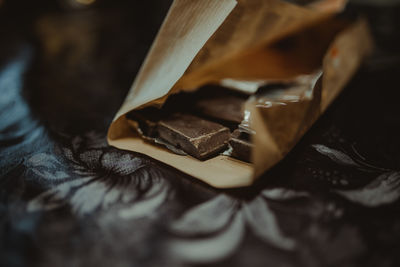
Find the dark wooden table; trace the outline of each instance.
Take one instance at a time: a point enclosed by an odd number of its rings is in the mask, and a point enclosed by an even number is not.
[[[0,0],[0,266],[274,266],[400,266],[400,90],[398,80],[400,76],[399,6],[352,5],[351,10],[365,14],[370,20],[377,46],[374,56],[367,61],[342,94],[283,162],[264,175],[253,187],[223,191],[214,189],[146,157],[107,146],[105,138],[107,128],[131,84],[169,6],[170,1],[99,1],[87,8],[81,8],[59,1]]]

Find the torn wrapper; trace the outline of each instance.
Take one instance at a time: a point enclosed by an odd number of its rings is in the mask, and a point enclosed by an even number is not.
[[[355,72],[363,59],[372,49],[371,41],[366,23],[362,20],[349,22],[334,17],[344,8],[345,1],[339,0],[318,1],[307,6],[300,6],[278,0],[205,0],[200,1],[182,0],[175,0],[130,91],[110,127],[108,134],[108,143],[118,148],[142,153],[176,168],[215,187],[224,188],[246,186],[252,184],[257,177],[275,164],[286,155],[339,93]],[[297,79],[303,77],[315,77],[319,79],[289,91],[264,95],[262,99],[247,102],[246,111],[251,115],[247,118],[250,126],[256,133],[253,139],[252,164],[247,163],[222,155],[203,161],[187,156],[175,154],[166,149],[147,142],[130,128],[125,115],[129,111],[149,106],[161,106],[169,95],[184,91],[193,91],[206,84],[220,84],[237,89],[255,91],[260,84]]]

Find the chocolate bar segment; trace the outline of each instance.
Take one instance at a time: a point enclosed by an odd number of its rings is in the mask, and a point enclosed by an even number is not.
[[[253,148],[253,144],[251,142],[250,137],[251,137],[249,133],[236,129],[232,134],[232,135],[229,141],[229,145],[231,146],[232,150],[231,156],[240,160],[251,163],[251,153]]]
[[[213,97],[199,99],[195,104],[195,109],[200,113],[207,116],[218,120],[222,120],[228,122],[236,123],[240,123],[243,119],[243,106],[246,99],[235,95],[218,95]]]
[[[230,133],[229,129],[217,123],[211,122],[192,115],[177,113],[175,113],[158,123],[157,131],[159,136],[163,139],[176,147],[181,149],[190,155],[198,159],[205,159],[217,153],[226,147],[230,137]]]

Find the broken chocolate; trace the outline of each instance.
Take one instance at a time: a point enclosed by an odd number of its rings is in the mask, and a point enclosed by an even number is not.
[[[236,129],[232,134],[230,139],[229,142],[230,147],[231,145],[232,151],[231,156],[240,160],[251,163],[251,152],[253,148],[253,144],[251,142],[250,138],[250,134],[246,132],[244,132],[238,129]]]
[[[232,150],[232,157],[249,162],[250,160],[252,143],[246,137],[250,134],[237,129],[231,136],[230,131],[240,128],[242,122],[244,118],[243,106],[248,96],[222,88],[213,86],[208,86],[194,93],[182,93],[173,95],[166,101],[161,109],[150,107],[129,112],[126,116],[129,122],[141,135],[145,140],[165,147],[175,154],[183,155],[188,154],[198,159],[203,160],[212,157],[228,148],[228,142]]]
[[[217,153],[226,147],[230,137],[230,133],[229,129],[219,124],[205,120],[195,116],[179,113],[175,113],[158,123],[157,131],[159,136],[163,139],[176,147],[181,149],[192,156],[198,159],[205,159]]]

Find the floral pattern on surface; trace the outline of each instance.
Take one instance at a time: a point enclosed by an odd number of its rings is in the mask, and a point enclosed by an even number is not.
[[[347,165],[366,172],[374,172],[378,173],[376,178],[365,186],[354,190],[337,190],[336,192],[351,201],[367,206],[373,207],[394,202],[400,197],[400,172],[371,165],[365,161],[364,157],[363,157],[353,149],[356,152],[357,158],[353,158],[342,152],[322,145],[313,145],[314,148],[320,153],[326,156],[339,165]]]
[[[157,169],[151,168],[149,163],[133,154],[119,151],[106,147],[104,140],[92,132],[83,137],[79,136],[73,138],[71,146],[62,148],[63,153],[69,163],[69,173],[59,170],[60,163],[54,156],[43,153],[36,154],[27,160],[27,167],[41,179],[59,181],[56,185],[33,199],[28,203],[27,210],[31,212],[42,210],[52,210],[67,205],[71,206],[73,212],[78,215],[83,216],[99,210],[106,210],[116,204],[126,204],[119,208],[118,217],[126,219],[139,218],[145,216],[151,216],[165,202],[172,192],[169,185]],[[81,150],[84,143],[85,151]]]
[[[286,250],[293,250],[296,245],[295,241],[285,236],[282,232],[274,213],[269,207],[264,197],[272,194],[276,198],[276,194],[277,190],[264,192],[250,202],[240,201],[222,194],[200,205],[193,208],[187,212],[178,220],[172,224],[171,229],[176,235],[184,237],[186,239],[177,239],[170,244],[172,252],[185,260],[196,262],[210,262],[222,259],[234,253],[239,246],[245,234],[246,226],[261,240],[278,248]],[[289,192],[294,197],[298,195],[294,192]],[[283,199],[285,196],[285,191],[281,191]]]

